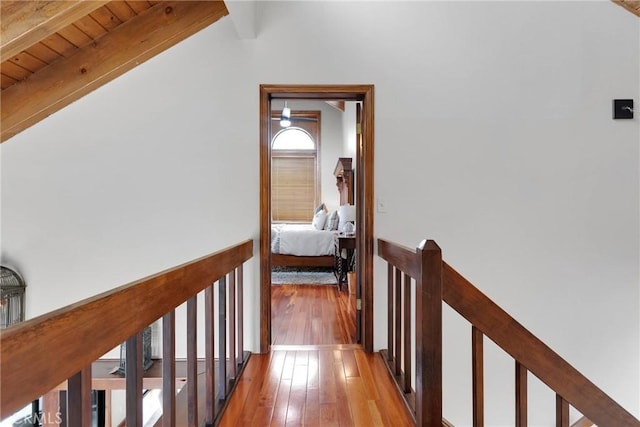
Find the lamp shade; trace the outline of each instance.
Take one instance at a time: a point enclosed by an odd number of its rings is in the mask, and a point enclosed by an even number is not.
[[[345,225],[348,223],[354,223],[356,219],[356,210],[354,205],[341,205],[338,210],[339,221],[338,230],[344,233],[345,229]]]

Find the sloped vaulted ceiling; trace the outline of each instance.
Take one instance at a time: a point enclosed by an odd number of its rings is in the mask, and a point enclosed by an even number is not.
[[[60,109],[225,16],[229,13],[223,1],[185,1],[131,0],[99,1],[93,0],[53,1],[2,1],[0,3],[0,138],[2,142]]]
[[[640,17],[640,0],[611,0],[615,3],[623,7],[636,15]]]

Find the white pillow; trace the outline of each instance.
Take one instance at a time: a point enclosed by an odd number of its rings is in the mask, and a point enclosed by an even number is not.
[[[323,230],[324,227],[327,219],[327,214],[323,211],[319,211],[321,212],[316,213],[313,218],[312,225],[318,230]]]
[[[333,231],[338,229],[339,219],[338,212],[334,210],[328,215],[326,223],[324,229]]]

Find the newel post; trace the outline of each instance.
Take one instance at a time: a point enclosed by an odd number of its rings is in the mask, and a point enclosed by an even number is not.
[[[420,243],[416,251],[421,267],[420,277],[417,282],[416,299],[416,425],[421,426],[433,427],[442,425],[442,265],[441,248],[432,240],[427,240]]]

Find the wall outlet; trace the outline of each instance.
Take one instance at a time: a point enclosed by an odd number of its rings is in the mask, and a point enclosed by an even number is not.
[[[386,213],[387,211],[387,207],[385,199],[379,198],[377,200],[377,212],[380,213]]]

